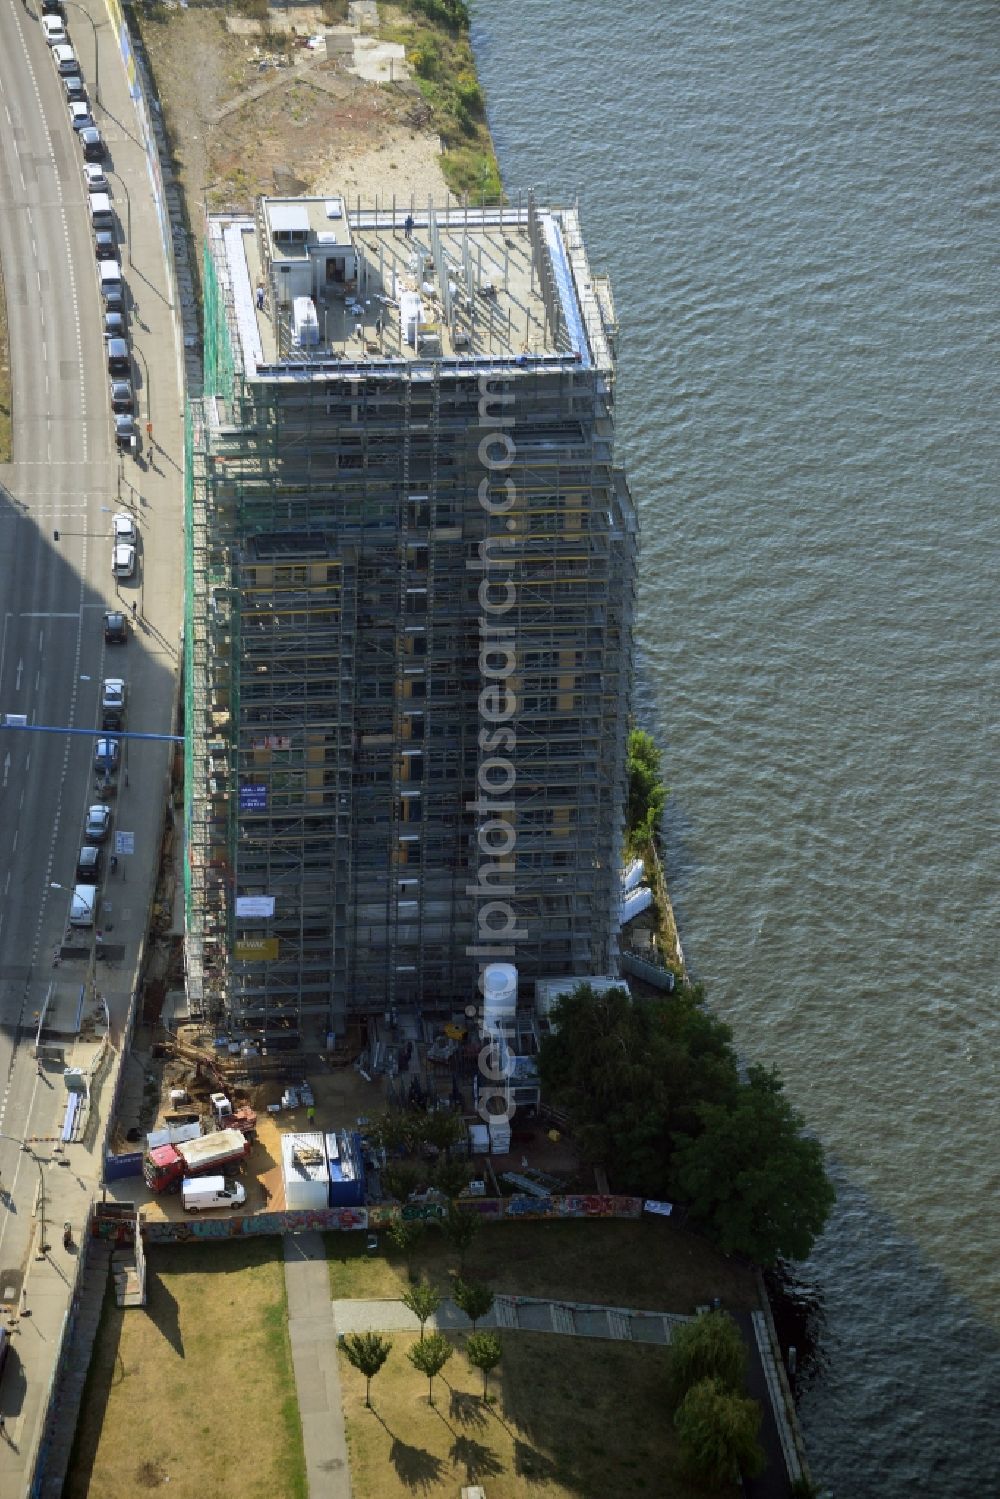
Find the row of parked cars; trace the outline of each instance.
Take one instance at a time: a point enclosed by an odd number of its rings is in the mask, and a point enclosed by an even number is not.
[[[87,810],[84,826],[84,840],[78,854],[69,917],[70,927],[88,928],[95,926],[100,902],[100,885],[105,873],[105,850],[112,827],[112,812],[109,804],[122,763],[122,740],[116,736],[124,732],[127,703],[127,683],[123,677],[109,677],[102,680],[100,718],[101,735],[95,739],[93,761],[98,799]],[[115,616],[113,611],[105,616],[106,639],[110,620],[118,630],[116,637],[123,643],[127,638],[127,626],[124,615]],[[117,857],[112,854],[110,863],[114,867]]]
[[[132,357],[128,335],[125,286],[119,260],[119,235],[106,168],[106,146],[91,111],[81,70],[68,35],[61,0],[42,0],[41,24],[66,95],[72,125],[81,144],[84,174],[101,298],[106,359],[117,446],[134,452],[137,445]],[[96,927],[107,845],[113,824],[110,802],[122,762],[122,734],[125,728],[127,684],[123,676],[105,677],[101,687],[99,736],[95,740],[93,758],[97,799],[87,808],[68,918],[71,928]],[[137,564],[138,532],[133,516],[123,512],[113,516],[112,573],[116,580],[133,578]],[[127,644],[129,630],[127,611],[116,609],[105,611],[103,625],[106,645]]]
[[[136,452],[138,445],[135,390],[126,311],[126,291],[119,258],[119,234],[105,162],[107,153],[105,143],[93,117],[80,65],[69,38],[61,0],[42,0],[41,25],[67,97],[71,123],[81,144],[84,176],[102,303],[103,327],[106,344],[111,404],[116,444],[122,451]]]
[[[105,871],[105,849],[112,827],[111,800],[122,764],[122,741],[119,737],[125,730],[128,690],[124,676],[110,676],[101,683],[99,734],[94,743],[93,762],[97,800],[87,808],[83,832],[84,840],[79,850],[69,914],[69,926],[76,928],[90,928],[96,925],[100,899],[100,887]],[[126,644],[128,639],[128,616],[124,610],[110,610],[104,613],[104,636],[106,644]],[[114,518],[116,566],[119,547],[133,547],[131,566],[134,571],[134,524],[130,516],[117,514]],[[133,537],[131,542],[118,540],[130,527]],[[117,856],[111,855],[111,866],[115,865]]]

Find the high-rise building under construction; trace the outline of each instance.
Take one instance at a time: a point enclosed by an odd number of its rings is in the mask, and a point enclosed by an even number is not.
[[[268,1034],[414,1004],[444,1014],[476,1000],[477,976],[491,957],[515,964],[523,980],[615,972],[638,529],[626,480],[614,457],[615,321],[609,285],[589,268],[575,209],[539,207],[531,197],[502,209],[351,209],[340,199],[260,199],[253,215],[210,217],[205,254],[205,393],[190,409],[187,514],[187,985],[193,1011]]]

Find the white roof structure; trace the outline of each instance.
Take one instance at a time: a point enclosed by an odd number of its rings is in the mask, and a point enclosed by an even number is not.
[[[299,233],[307,234],[310,227],[309,211],[304,204],[282,203],[268,203],[267,208],[268,219],[273,234]]]

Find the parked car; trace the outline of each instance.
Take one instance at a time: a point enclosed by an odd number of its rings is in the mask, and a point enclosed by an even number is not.
[[[103,318],[103,330],[106,338],[118,337],[123,339],[128,331],[124,313],[120,311],[105,311]]]
[[[103,867],[103,850],[98,844],[88,843],[81,847],[79,851],[76,869],[76,883],[95,885],[99,883]]]
[[[115,709],[124,710],[126,700],[127,688],[125,680],[120,678],[107,678],[102,682],[101,705],[103,709]]]
[[[86,93],[82,77],[78,74],[70,74],[63,77],[64,88],[69,102],[86,101]]]
[[[98,803],[89,807],[87,812],[84,831],[87,841],[95,844],[104,842],[110,830],[111,820],[111,810],[104,804]]]
[[[99,284],[105,308],[109,311],[124,311],[124,284],[119,261],[101,261],[97,263]]]
[[[106,346],[107,367],[110,373],[126,375],[130,374],[131,362],[128,344],[126,340],[119,338],[107,339]]]
[[[128,628],[126,616],[122,611],[105,611],[104,618],[104,639],[107,644],[126,644],[128,637]]]
[[[41,8],[44,15],[61,15],[64,8],[62,0],[42,0]]]
[[[84,164],[83,171],[84,180],[88,193],[95,193],[109,195],[111,191],[108,179],[104,170],[100,165],[88,162]]]
[[[94,764],[96,770],[111,772],[117,769],[120,757],[120,745],[117,739],[102,737],[95,741]]]
[[[100,702],[102,718],[101,723],[102,729],[107,730],[122,729],[124,725],[127,699],[127,684],[124,678],[117,677],[109,677],[102,680]]]
[[[80,70],[78,61],[73,48],[64,42],[60,42],[52,45],[51,54],[58,73],[63,76],[78,74]]]
[[[105,146],[99,131],[96,127],[86,127],[77,133],[81,143],[85,160],[90,161],[103,161],[105,154]]]
[[[43,14],[41,23],[44,36],[49,46],[68,45],[68,37],[62,16],[58,14]]]
[[[117,253],[117,244],[116,237],[113,231],[109,229],[99,229],[94,231],[94,242],[95,254],[99,260],[115,260]]]
[[[128,542],[113,546],[112,563],[112,573],[117,578],[130,578],[134,576],[136,567],[136,547]]]
[[[135,451],[138,445],[138,434],[133,414],[123,413],[115,413],[113,418],[116,444],[119,449],[131,451]]]
[[[110,381],[110,390],[112,411],[117,414],[134,414],[134,393],[131,381],[128,377],[112,377]]]
[[[126,512],[120,512],[113,515],[113,535],[115,543],[130,543],[134,545],[138,542],[138,534],[136,524],[132,516]]]

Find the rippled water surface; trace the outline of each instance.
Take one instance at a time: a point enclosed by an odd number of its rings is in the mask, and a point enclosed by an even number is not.
[[[804,1273],[821,1305],[824,1360],[800,1406],[815,1466],[842,1498],[925,1494],[974,1499],[1000,1492],[989,1401],[999,1402],[1000,1258],[996,1226],[998,925],[997,424],[997,6],[984,0],[816,6],[619,0],[476,0],[474,37],[506,183],[580,199],[592,260],[612,271],[623,334],[618,421],[644,523],[640,633],[642,711],[668,745],[670,873],[688,957],[748,1054],[780,1065],[794,1098],[827,1142],[842,1194],[835,1221]]]

